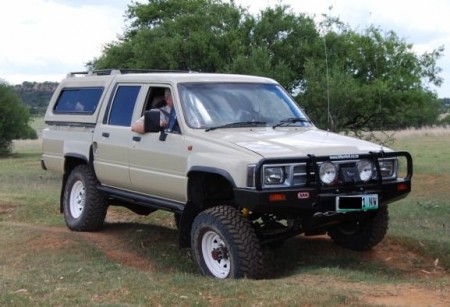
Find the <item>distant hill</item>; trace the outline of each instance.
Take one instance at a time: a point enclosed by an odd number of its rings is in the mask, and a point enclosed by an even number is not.
[[[56,89],[59,83],[55,82],[45,82],[41,83],[37,82],[30,82],[26,81],[21,84],[13,86],[14,89],[24,103],[30,107],[30,113],[33,115],[41,115],[45,114],[46,109],[53,93]]]

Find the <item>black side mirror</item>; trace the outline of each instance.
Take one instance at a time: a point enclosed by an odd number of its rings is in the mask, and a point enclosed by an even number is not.
[[[162,130],[161,126],[160,125],[160,112],[159,110],[151,109],[153,110],[146,111],[144,114],[144,131],[147,132],[158,132]]]

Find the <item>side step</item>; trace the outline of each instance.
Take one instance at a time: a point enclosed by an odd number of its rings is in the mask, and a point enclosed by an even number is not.
[[[98,186],[98,191],[99,190],[107,195],[112,198],[118,199],[123,201],[139,205],[153,209],[158,209],[172,212],[178,214],[182,214],[185,207],[185,203],[171,201],[166,199],[139,194],[134,193],[114,188],[102,186]]]

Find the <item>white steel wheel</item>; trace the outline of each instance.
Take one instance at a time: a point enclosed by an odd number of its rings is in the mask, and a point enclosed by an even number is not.
[[[191,236],[191,249],[192,255],[202,273],[206,276],[210,276],[218,279],[259,278],[262,274],[264,269],[263,264],[263,258],[259,242],[252,226],[248,220],[244,218],[239,210],[229,206],[224,205],[210,208],[201,212],[196,216],[192,225]]]
[[[86,200],[86,193],[84,184],[80,181],[76,181],[72,187],[70,194],[69,207],[70,205],[70,212],[74,219],[75,218],[79,218],[81,215],[84,209]]]
[[[76,231],[95,231],[101,229],[104,223],[108,206],[106,198],[97,188],[99,183],[91,166],[85,165],[79,165],[71,171],[63,188],[64,189],[62,203],[62,207],[66,224],[69,229]]]
[[[213,231],[207,231],[202,238],[201,245],[203,257],[206,265],[211,273],[217,278],[223,279],[228,277],[230,273],[231,263],[229,256],[228,248],[223,240],[218,234]]]

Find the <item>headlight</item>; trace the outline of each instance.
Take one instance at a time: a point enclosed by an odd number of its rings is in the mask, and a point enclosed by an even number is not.
[[[283,184],[283,183],[285,179],[285,175],[284,168],[282,167],[265,167],[264,170],[264,184],[267,185],[276,185]]]
[[[368,160],[362,160],[357,163],[357,168],[359,175],[360,180],[364,182],[365,182],[369,181],[372,177],[373,171],[373,167],[372,163]]]
[[[395,159],[387,159],[385,160],[379,160],[379,164],[381,173],[383,179],[393,179],[397,177],[397,160]]]
[[[337,168],[333,163],[329,162],[324,162],[320,167],[319,172],[320,178],[322,182],[328,185],[329,185],[335,182],[337,178]]]

